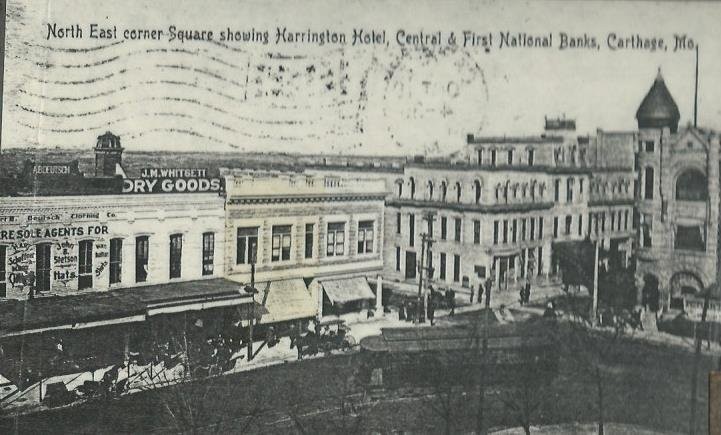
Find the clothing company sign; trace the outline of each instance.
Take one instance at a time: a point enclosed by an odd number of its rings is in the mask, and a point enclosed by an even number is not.
[[[10,230],[0,230],[0,241],[7,240],[39,239],[44,238],[62,238],[69,237],[92,236],[103,235],[108,234],[108,225],[89,225],[87,226],[55,227],[43,228],[12,229]]]
[[[175,168],[146,168],[141,170],[141,178],[125,178],[123,184],[123,193],[187,193],[210,192],[219,192],[223,191],[223,179],[215,177],[207,177],[207,169]]]

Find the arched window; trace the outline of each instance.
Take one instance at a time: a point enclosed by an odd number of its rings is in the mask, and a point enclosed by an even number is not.
[[[397,180],[396,182],[397,190],[397,194],[398,198],[400,198],[402,197],[403,189],[403,181],[401,180]]]
[[[415,181],[413,177],[410,177],[409,184],[410,182],[410,199],[414,199],[415,193]]]
[[[445,180],[441,182],[441,187],[440,185],[441,191],[441,201],[444,202],[446,201],[447,197],[447,184]]]
[[[427,186],[428,196],[428,200],[432,201],[433,199],[434,189],[434,185],[432,180],[428,180]]]
[[[481,199],[481,184],[479,180],[475,180],[474,183],[475,204],[479,204]]]
[[[654,193],[654,171],[653,167],[646,167],[644,171],[644,199],[650,200],[653,199]]]
[[[459,182],[456,183],[456,188],[457,202],[461,203],[461,192],[462,194],[461,187],[461,183]]]
[[[506,203],[508,202],[509,196],[509,181],[508,181],[504,184],[503,191],[503,196]]]
[[[696,169],[687,169],[678,176],[676,183],[676,200],[695,201],[702,201],[706,200],[708,196],[707,189],[707,181],[705,175]]]
[[[496,185],[495,195],[496,199],[497,202],[500,203],[502,193],[502,186],[500,183]]]

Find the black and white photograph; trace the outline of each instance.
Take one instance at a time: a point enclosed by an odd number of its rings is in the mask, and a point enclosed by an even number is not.
[[[497,434],[721,434],[721,2],[524,0],[243,0],[4,0],[0,70],[0,434]]]

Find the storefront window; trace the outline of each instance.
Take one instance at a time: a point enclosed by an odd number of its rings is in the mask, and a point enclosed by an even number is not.
[[[122,239],[116,238],[110,240],[110,250],[109,254],[110,258],[109,263],[109,283],[112,284],[120,283],[122,276]]]
[[[36,291],[39,292],[48,291],[50,290],[51,258],[51,243],[41,243],[36,246]]]
[[[291,225],[284,225],[280,226],[272,226],[272,244],[271,261],[286,261],[290,259],[291,243]]]
[[[328,257],[335,256],[344,256],[345,228],[345,222],[328,223],[327,240],[327,249],[326,254]]]
[[[136,282],[143,282],[147,281],[148,273],[149,251],[149,236],[140,236],[136,238],[136,265],[135,270]]]
[[[208,232],[203,234],[202,239],[203,246],[202,251],[202,276],[212,275],[214,271],[214,233]]]
[[[454,266],[453,277],[453,281],[456,282],[460,281],[460,255],[455,254],[454,257]]]
[[[85,240],[79,242],[78,271],[78,290],[81,290],[91,288],[93,284],[93,265],[92,261],[93,257],[93,240]]]
[[[169,274],[169,278],[181,278],[182,247],[182,234],[174,234],[170,236],[170,255]]]
[[[371,220],[367,221],[360,221],[358,225],[358,253],[361,254],[368,253],[372,253],[373,251],[374,232],[373,228],[374,222]]]

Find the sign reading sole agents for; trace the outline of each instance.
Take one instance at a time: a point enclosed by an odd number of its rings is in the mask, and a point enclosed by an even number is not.
[[[188,193],[221,192],[224,190],[224,186],[223,179],[215,177],[207,177],[207,169],[146,169],[142,171],[140,178],[127,178],[123,180],[123,193],[131,193],[135,194],[150,193]]]

